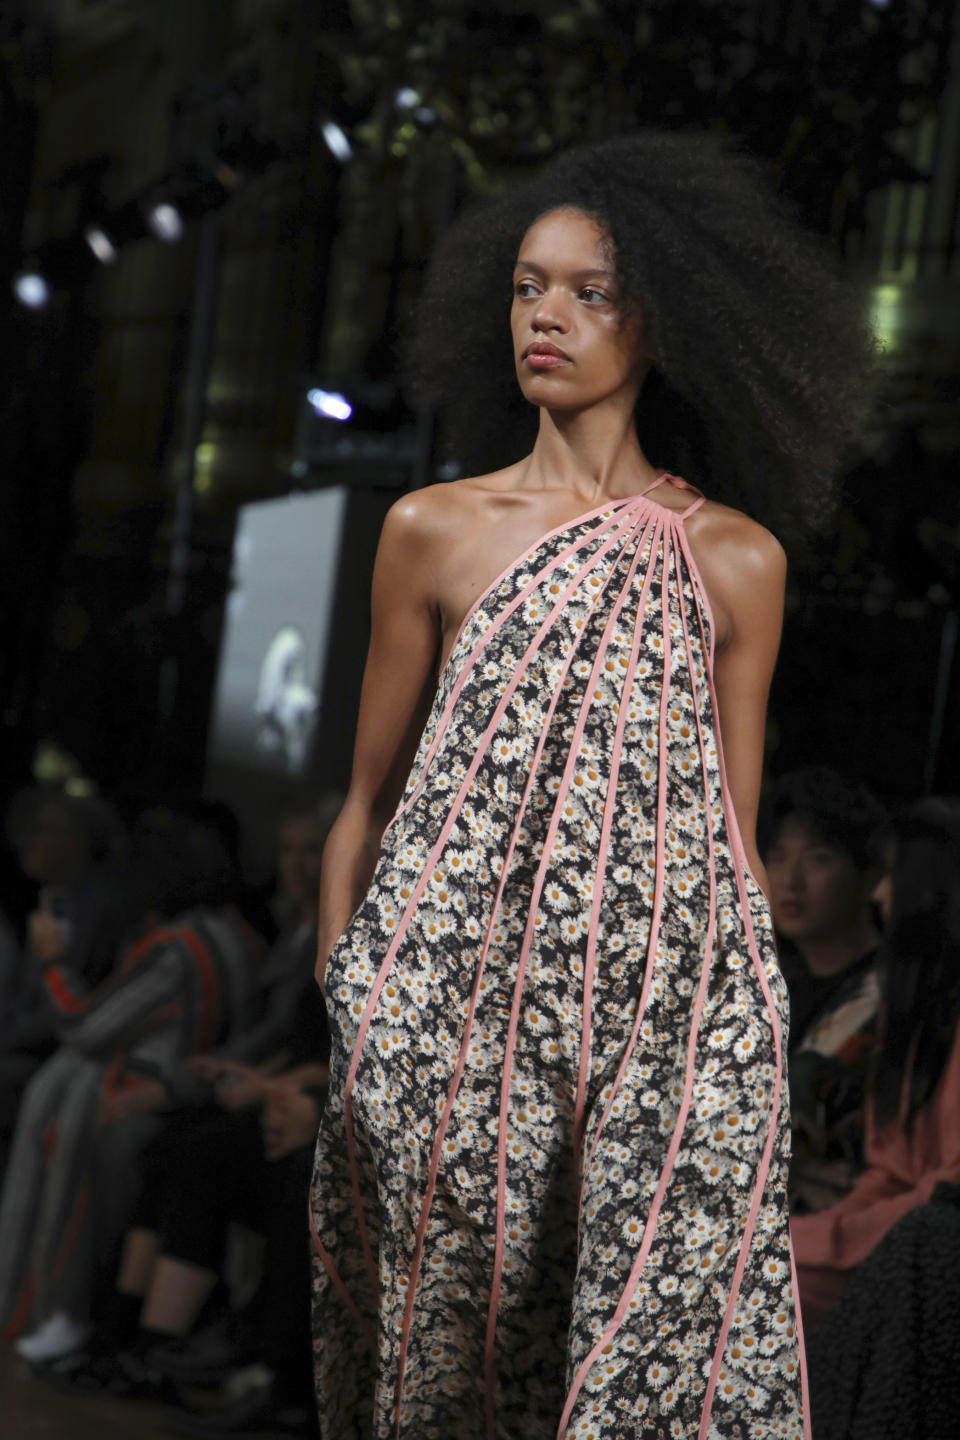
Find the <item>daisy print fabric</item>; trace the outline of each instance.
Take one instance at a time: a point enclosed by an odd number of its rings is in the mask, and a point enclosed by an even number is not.
[[[325,987],[334,1037],[330,1094],[317,1147],[310,1217],[314,1248],[314,1337],[320,1429],[326,1440],[810,1440],[786,1201],[790,1112],[784,1074],[787,1008],[768,906],[747,866],[726,786],[715,719],[710,612],[679,514],[640,494],[593,511],[547,535],[496,580],[469,612],[444,670],[401,804],[386,833],[371,889],[330,957]]]

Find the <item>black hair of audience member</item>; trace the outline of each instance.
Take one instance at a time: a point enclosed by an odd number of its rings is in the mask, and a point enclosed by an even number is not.
[[[231,860],[237,862],[240,854],[242,830],[239,818],[230,805],[223,801],[201,799],[184,808],[184,815],[218,836]]]
[[[807,824],[822,841],[848,854],[858,869],[865,870],[877,863],[879,845],[888,831],[889,819],[886,809],[866,785],[844,778],[831,767],[814,765],[788,772],[777,781],[761,808],[759,828],[759,847],[762,855],[770,847],[782,825],[789,819],[797,819]]]
[[[296,890],[299,885],[288,869],[292,848],[295,855],[300,850],[299,859],[304,860],[302,848],[307,843],[313,849],[307,863],[308,874],[300,873],[299,882],[308,884],[310,889],[308,905],[314,921],[319,900],[319,873],[321,856],[330,831],[342,808],[345,797],[341,792],[326,790],[316,796],[302,797],[287,804],[281,812],[278,828],[276,872],[273,885],[273,907],[282,925],[297,924],[305,917],[301,908],[302,898],[283,893],[292,880]],[[312,840],[306,841],[304,835],[305,825]]]
[[[875,1124],[879,1130],[898,1119],[905,1077],[909,1088],[903,1123],[908,1135],[919,1110],[930,1099],[945,1069],[960,1022],[960,798],[928,797],[915,804],[893,825],[890,916],[881,946],[883,1005],[880,1034],[873,1066],[872,1085]]]
[[[126,878],[135,914],[141,917],[153,914],[165,919],[171,919],[196,907],[218,908],[235,902],[239,886],[238,872],[219,835],[188,817],[161,807],[140,814],[134,829]]]
[[[200,799],[183,806],[183,813],[205,829],[217,834],[234,868],[236,883],[230,902],[251,928],[271,943],[277,936],[277,925],[269,901],[269,888],[249,881],[244,874],[241,862],[242,828],[236,812],[225,801]]]

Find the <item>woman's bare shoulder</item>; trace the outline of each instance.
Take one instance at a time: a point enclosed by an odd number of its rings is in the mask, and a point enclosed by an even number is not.
[[[734,634],[754,629],[757,617],[765,617],[778,633],[785,589],[786,557],[780,542],[768,529],[742,512],[716,502],[706,502],[690,519],[687,536],[716,620],[718,648],[723,649]]]
[[[713,568],[718,567],[754,584],[763,578],[782,585],[786,570],[786,555],[780,542],[771,531],[741,511],[717,502],[706,501],[688,523],[688,535],[697,550],[702,550]]]
[[[481,520],[492,496],[508,489],[511,468],[485,475],[434,484],[406,493],[391,506],[384,521],[383,536],[391,544],[409,548],[441,542],[446,543]]]

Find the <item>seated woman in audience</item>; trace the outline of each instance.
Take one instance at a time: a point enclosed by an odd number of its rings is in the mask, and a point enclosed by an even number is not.
[[[864,1101],[880,996],[878,933],[871,896],[880,873],[874,841],[889,826],[886,812],[865,785],[823,766],[811,766],[785,774],[777,782],[765,809],[763,854],[782,970],[790,992],[789,1065],[792,1139],[788,1194],[792,1216],[822,1209],[848,1194],[863,1168]]]
[[[803,1317],[808,1330],[818,1323],[838,1299],[850,1275],[901,1218],[930,1199],[939,1181],[960,1181],[960,800],[930,797],[915,804],[894,830],[890,874],[878,886],[878,902],[890,912],[881,951],[882,1002],[878,1042],[872,1068],[866,1120],[865,1170],[849,1195],[818,1213],[795,1217],[792,1230]]]
[[[179,1137],[184,1143],[173,1149],[165,1131],[142,1156],[144,1189],[125,1244],[111,1315],[84,1356],[64,1359],[49,1377],[78,1391],[148,1399],[169,1399],[170,1384],[211,1383],[255,1363],[258,1368],[237,1409],[219,1413],[212,1428],[229,1431],[234,1424],[312,1435],[315,1421],[312,1372],[309,1243],[304,1219],[314,1147],[328,1080],[328,1059],[318,1059],[267,1081],[258,1106],[221,1114]],[[232,1223],[261,1234],[265,1242],[258,1290],[231,1326],[230,1344],[214,1359],[184,1343],[224,1271],[228,1230]],[[203,1434],[209,1420],[187,1414],[182,1421]],[[329,1057],[329,1034],[320,1055]]]
[[[343,796],[329,791],[318,802],[291,806],[281,822],[277,860],[277,891],[275,907],[281,926],[260,973],[261,1014],[253,1027],[188,1067],[193,1073],[223,1085],[218,1099],[236,1109],[259,1100],[261,1081],[290,1062],[289,1036],[297,1031],[299,1011],[303,1005],[312,1006],[313,972],[317,943],[317,916],[321,854],[328,834],[343,803]]]
[[[144,1150],[139,1163],[142,1185],[124,1247],[115,1296],[96,1313],[96,1332],[89,1345],[49,1367],[46,1378],[76,1390],[148,1397],[165,1394],[163,1378],[170,1369],[177,1379],[209,1379],[250,1352],[272,1372],[272,1379],[244,1402],[244,1421],[253,1406],[273,1422],[278,1405],[312,1421],[312,1361],[309,1336],[309,1271],[304,1217],[312,1153],[326,1082],[330,1041],[325,1004],[314,980],[320,853],[342,799],[332,794],[315,806],[290,811],[282,825],[278,861],[280,914],[286,923],[263,968],[264,1010],[256,1026],[215,1053],[198,1057],[187,1070],[213,1084],[212,1103],[174,1111]],[[218,1345],[210,1367],[209,1346],[171,1343],[188,1336],[220,1279],[231,1222],[262,1233],[267,1241],[262,1281],[255,1302],[234,1329],[244,1337],[239,1345]]]
[[[48,1379],[76,1390],[150,1399],[169,1398],[169,1380],[194,1384],[219,1378],[224,1370],[254,1360],[269,1370],[243,1398],[240,1419],[245,1427],[254,1420],[277,1426],[284,1417],[295,1433],[313,1434],[314,1413],[310,1332],[310,1268],[305,1216],[314,1144],[327,1087],[330,1040],[324,1001],[314,982],[312,955],[303,972],[309,977],[290,1032],[283,1039],[289,1068],[271,1076],[241,1067],[238,1081],[226,1070],[217,1087],[220,1106],[180,1112],[155,1137],[140,1156],[142,1189],[125,1242],[114,1300],[98,1318],[97,1332],[88,1346],[49,1367]],[[228,1230],[234,1223],[263,1234],[265,1245],[260,1288],[234,1330],[234,1345],[218,1349],[213,1366],[181,1341],[189,1335],[223,1274]]]
[[[130,889],[141,893],[142,936],[128,946],[108,981],[90,990],[59,956],[41,962],[44,987],[57,1016],[62,1045],[30,1082],[19,1110],[10,1161],[0,1200],[0,1323],[12,1334],[31,1329],[16,1345],[23,1358],[40,1363],[82,1345],[89,1330],[88,1311],[97,1238],[129,1187],[107,1160],[112,1129],[122,1117],[139,1118],[122,1158],[127,1168],[152,1131],[152,1114],[165,1102],[165,1081],[188,1056],[223,1042],[250,1023],[257,959],[247,930],[229,919],[231,879],[225,855],[215,837],[194,824],[171,817],[167,829],[141,836],[141,850],[131,870]]]
[[[3,1175],[20,1100],[29,1080],[60,1045],[56,1008],[50,1002],[40,971],[43,965],[61,964],[90,988],[102,982],[114,966],[122,939],[132,920],[119,866],[125,839],[119,820],[110,805],[95,796],[73,796],[56,786],[42,785],[18,793],[5,815],[7,834],[26,885],[35,888],[35,901],[26,921],[26,945],[8,966],[0,991],[0,1182]]]

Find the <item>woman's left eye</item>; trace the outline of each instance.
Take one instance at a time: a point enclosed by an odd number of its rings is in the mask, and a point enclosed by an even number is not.
[[[603,292],[592,287],[584,287],[581,291],[581,296],[586,299],[592,304],[606,302],[607,297]]]

